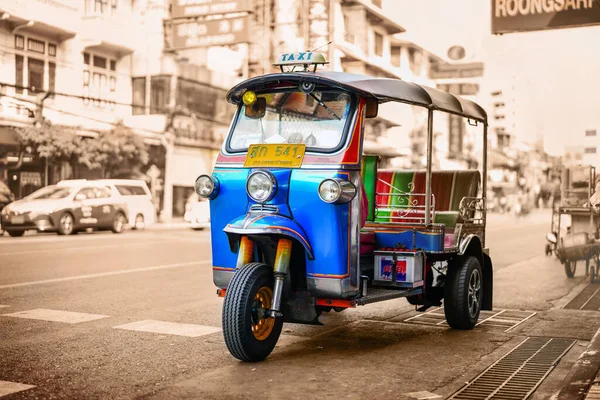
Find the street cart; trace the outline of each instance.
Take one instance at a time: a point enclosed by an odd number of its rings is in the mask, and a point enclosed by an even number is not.
[[[442,91],[399,80],[317,70],[317,66],[328,63],[320,53],[307,52],[282,55],[276,64],[282,72],[250,78],[232,88],[226,96],[238,108],[212,174],[198,176],[195,185],[196,193],[210,201],[213,278],[219,296],[224,297],[222,320],[225,343],[233,356],[244,361],[264,360],[274,348],[285,322],[321,325],[319,318],[323,312],[339,311],[381,301],[405,297],[421,311],[443,303],[448,324],[455,329],[472,329],[477,323],[480,311],[492,309],[492,263],[485,245],[486,209],[485,204],[486,182],[487,119],[485,111],[478,105]],[[378,165],[378,155],[363,153],[364,120],[377,117],[380,103],[396,102],[424,108],[428,116],[426,170],[382,170]],[[440,111],[465,118],[482,133],[482,170],[434,171],[432,165],[434,112]]]
[[[595,281],[598,271],[600,251],[599,231],[600,225],[600,214],[596,204],[600,203],[599,199],[600,193],[596,193],[596,189],[594,185],[596,181],[595,168],[590,166],[578,166],[563,169],[560,200],[556,201],[552,208],[551,230],[547,235],[546,255],[554,254],[564,266],[566,275],[570,278],[575,276],[577,261],[584,261],[586,266],[585,275],[591,275],[591,281]]]

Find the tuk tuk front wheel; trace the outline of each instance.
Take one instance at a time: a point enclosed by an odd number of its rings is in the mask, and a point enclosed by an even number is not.
[[[481,266],[477,258],[470,256],[457,258],[448,270],[444,290],[444,309],[446,320],[449,326],[455,329],[461,329],[465,330],[472,329],[477,323],[481,309],[481,305],[483,296],[483,278]]]
[[[567,277],[572,278],[575,276],[576,268],[576,262],[567,261],[564,263],[565,271]]]
[[[224,339],[231,354],[239,360],[249,362],[262,361],[271,353],[275,346],[281,333],[283,322],[283,317],[272,318],[268,316],[267,312],[271,305],[274,281],[272,269],[261,263],[251,263],[243,266],[237,270],[229,284],[224,301],[222,320]]]

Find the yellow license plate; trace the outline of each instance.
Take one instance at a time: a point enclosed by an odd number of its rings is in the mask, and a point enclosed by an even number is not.
[[[274,167],[297,168],[301,166],[305,152],[306,144],[255,144],[249,146],[247,156],[243,167]]]

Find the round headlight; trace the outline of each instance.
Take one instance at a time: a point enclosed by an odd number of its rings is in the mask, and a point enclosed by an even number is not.
[[[215,192],[216,187],[215,182],[211,176],[205,175],[200,175],[195,182],[195,190],[198,195],[204,198],[210,198]]]
[[[257,202],[262,203],[266,202],[272,199],[276,192],[276,181],[273,175],[265,171],[255,171],[249,177],[246,186],[247,192],[250,197]]]
[[[351,182],[340,179],[333,179],[329,178],[324,180],[323,180],[319,186],[318,191],[319,196],[325,203],[346,203],[353,199],[356,193],[356,187]]]

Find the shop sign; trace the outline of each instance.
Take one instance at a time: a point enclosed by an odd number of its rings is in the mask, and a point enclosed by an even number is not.
[[[177,49],[196,47],[222,46],[248,42],[250,37],[249,30],[249,20],[247,16],[242,17],[203,21],[194,21],[172,24],[172,34],[171,49]]]
[[[197,17],[218,14],[224,14],[241,12],[249,10],[249,0],[174,0],[172,6],[171,17],[176,18]]]
[[[497,34],[524,31],[534,31],[593,25],[600,24],[600,0],[492,0],[492,33]]]

